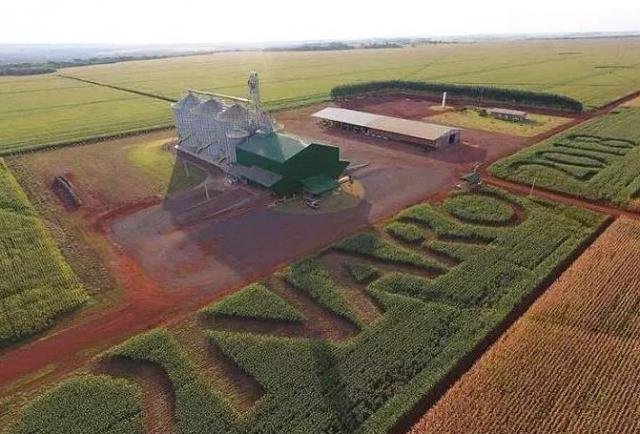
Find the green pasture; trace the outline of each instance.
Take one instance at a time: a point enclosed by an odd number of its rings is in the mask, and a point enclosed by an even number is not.
[[[187,162],[186,166],[177,161],[175,154],[165,149],[167,141],[163,139],[153,141],[145,142],[129,147],[126,157],[133,165],[141,169],[147,174],[163,184],[167,184],[166,189],[167,194],[171,194],[186,190],[200,184],[206,179],[207,175],[206,171],[195,165]]]

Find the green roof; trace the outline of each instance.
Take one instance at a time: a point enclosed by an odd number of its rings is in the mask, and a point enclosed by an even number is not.
[[[263,157],[281,163],[286,161],[307,147],[308,145],[293,137],[276,133],[269,134],[256,134],[248,138],[243,142],[237,146],[237,148]]]
[[[470,183],[478,183],[480,180],[480,174],[476,172],[472,172],[461,176],[461,179]]]
[[[333,178],[323,175],[316,175],[302,180],[302,184],[305,190],[315,195],[320,195],[336,188],[339,184],[337,180]]]

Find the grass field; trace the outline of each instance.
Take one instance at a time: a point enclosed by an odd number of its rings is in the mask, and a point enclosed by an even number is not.
[[[590,109],[640,89],[640,39],[613,39],[609,40],[505,42],[437,45],[400,49],[315,52],[239,52],[62,69],[62,74],[176,99],[190,88],[240,95],[246,95],[246,76],[251,69],[260,72],[263,98],[270,108],[282,108],[327,99],[331,88],[340,84],[376,80],[401,79],[489,85],[552,92],[574,97]],[[30,147],[76,140],[171,123],[168,102],[51,75],[26,77],[0,77],[0,153]]]
[[[188,162],[186,170],[183,164],[176,163],[176,154],[167,149],[167,139],[157,139],[159,140],[144,141],[130,147],[127,151],[127,157],[130,162],[166,186],[165,193],[171,194],[188,189],[203,182],[207,178],[207,173],[202,169]]]
[[[625,103],[621,106],[628,107],[633,107],[640,108],[640,97],[638,97]]]
[[[497,162],[490,166],[489,171],[496,176],[552,190],[566,193],[591,200],[605,202],[631,209],[640,209],[640,130],[637,126],[640,122],[640,108],[629,108],[623,107],[603,116],[587,122]]]
[[[49,75],[28,77],[0,77],[0,155],[14,151],[114,134],[166,125],[171,125],[169,103],[146,97]]]
[[[156,430],[195,433],[308,432],[361,433],[385,432],[464,357],[602,223],[603,218],[590,212],[513,196],[500,190],[486,189],[478,195],[458,194],[444,206],[423,204],[407,209],[383,225],[353,235],[312,256],[291,264],[255,286],[223,299],[188,321],[193,336],[186,339],[179,324],[142,334],[104,353],[100,358],[161,367],[173,390],[175,414],[165,419],[176,426],[153,426]],[[36,419],[37,402],[26,407],[27,418],[37,420],[51,418],[64,425],[73,415],[54,407],[40,409]],[[386,233],[386,226],[394,222],[416,226],[419,236],[413,230],[413,243],[406,243]],[[202,325],[197,319],[220,314],[235,318],[234,322]],[[144,408],[163,398],[156,395],[144,395]],[[261,303],[266,290],[279,306]],[[465,221],[456,218],[451,212],[465,217]],[[221,364],[227,368],[205,368]],[[513,213],[520,217],[507,220]],[[158,422],[145,419],[147,425]],[[87,412],[99,411],[88,407]]]
[[[85,302],[88,296],[76,276],[67,264],[22,190],[5,165],[4,161],[0,158],[0,347],[43,330],[53,324],[57,317],[76,308]]]
[[[418,80],[491,85],[546,91],[571,96],[590,106],[596,106],[640,89],[640,39],[520,42],[509,42],[439,45],[402,49],[282,53],[233,53],[96,66],[64,70],[65,74],[108,83],[177,99],[188,87],[234,94],[245,94],[247,70],[254,69],[260,73],[264,100],[272,106],[326,97],[331,87],[342,83],[390,79]]]
[[[546,432],[579,433],[630,433],[640,431],[640,422],[637,411],[640,406],[640,380],[636,372],[640,363],[640,324],[637,307],[640,300],[640,271],[638,267],[640,235],[640,222],[631,220],[619,219],[558,279],[532,307],[416,425],[412,434],[467,432],[499,434],[504,433]]]
[[[476,129],[498,133],[507,134],[525,137],[532,137],[568,123],[571,119],[555,116],[536,114],[529,114],[527,121],[521,122],[514,122],[497,119],[489,116],[482,116],[475,110],[468,109],[463,111],[446,111],[436,115],[425,118],[427,122],[443,123],[464,128]]]

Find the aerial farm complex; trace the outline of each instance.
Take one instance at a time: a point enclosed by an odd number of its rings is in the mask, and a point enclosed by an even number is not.
[[[337,179],[349,163],[340,159],[339,147],[317,144],[308,144],[296,138],[277,132],[277,124],[264,108],[260,99],[258,74],[252,71],[248,83],[249,99],[237,98],[191,91],[172,107],[179,141],[177,148],[180,153],[223,170],[228,176],[264,187],[280,195],[292,194],[303,191],[319,196],[338,187]],[[225,99],[233,101],[233,104],[226,104]]]
[[[640,246],[640,38],[606,38],[377,45],[329,50],[240,51],[60,68],[56,73],[0,79],[0,434],[265,434],[640,433]]]

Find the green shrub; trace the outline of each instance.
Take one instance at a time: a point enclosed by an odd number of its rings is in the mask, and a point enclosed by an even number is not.
[[[50,327],[60,315],[72,311],[87,301],[88,295],[76,276],[68,265],[21,189],[0,158],[0,303],[3,313],[0,317],[0,347]]]
[[[408,221],[418,223],[426,226],[435,232],[438,237],[444,237],[462,239],[480,242],[490,242],[497,236],[497,232],[495,228],[478,226],[452,220],[447,214],[429,204],[421,204],[409,208],[397,215],[396,219],[403,221]]]
[[[494,189],[482,189],[483,193],[523,206],[525,219],[517,224],[495,228],[460,223],[437,207],[423,204],[401,213],[396,219],[412,218],[434,228],[438,239],[424,242],[431,248],[454,253],[462,262],[431,280],[402,266],[369,283],[365,291],[382,314],[348,338],[336,342],[322,340],[315,334],[306,339],[237,332],[203,331],[208,341],[261,387],[262,394],[249,412],[240,415],[222,399],[205,378],[198,373],[167,330],[161,329],[141,335],[108,352],[104,357],[123,357],[155,364],[168,374],[175,392],[177,433],[240,432],[253,434],[275,432],[387,433],[418,403],[435,392],[445,378],[535,289],[539,287],[604,221],[602,217],[588,211],[535,201]],[[289,282],[335,312],[350,313],[339,288],[320,259],[312,257],[291,265],[281,273]],[[381,244],[383,251],[394,246],[383,242],[378,227],[366,233],[365,241],[350,236],[345,244],[351,248]],[[451,234],[493,237],[489,245],[470,241],[450,242]],[[357,259],[346,259],[345,266],[359,264]]]
[[[178,344],[166,329],[158,329],[139,335],[133,338],[101,355],[102,359],[115,358],[123,358],[133,361],[152,363],[160,367],[168,376],[171,382],[176,401],[176,415],[175,420],[177,433],[227,433],[232,434],[238,432],[236,416],[225,399],[212,389],[208,384],[197,372],[189,360],[180,352]]]
[[[562,192],[593,201],[604,202],[627,208],[631,206],[631,201],[640,185],[640,133],[637,126],[640,122],[640,108],[629,108],[614,116],[604,115],[583,123],[572,129],[496,162],[489,167],[489,172],[495,176],[531,185],[535,183],[536,187]]]

